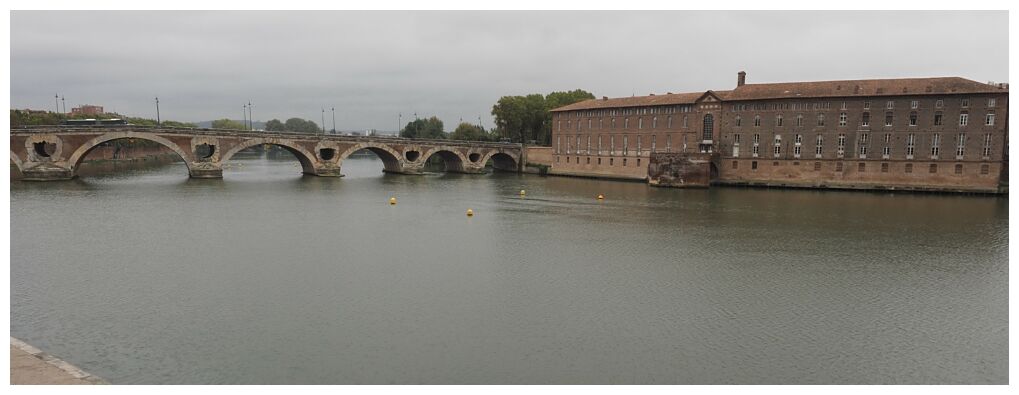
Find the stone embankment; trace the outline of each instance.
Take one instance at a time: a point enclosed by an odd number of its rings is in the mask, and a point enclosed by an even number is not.
[[[92,375],[60,359],[46,353],[11,336],[11,360],[10,365],[11,375],[10,384],[17,385],[27,384],[58,385],[82,385],[109,384],[102,379]]]

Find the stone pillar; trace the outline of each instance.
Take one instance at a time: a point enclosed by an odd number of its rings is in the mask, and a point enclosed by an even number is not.
[[[74,173],[72,169],[45,162],[26,162],[22,171],[22,181],[46,181],[69,180],[75,177]]]
[[[189,165],[190,177],[192,178],[207,179],[218,179],[223,178],[223,170],[221,164],[214,162],[193,162]]]

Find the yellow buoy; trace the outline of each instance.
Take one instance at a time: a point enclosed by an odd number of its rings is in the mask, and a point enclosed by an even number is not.
[[[389,200],[389,204],[391,205],[395,205],[397,202],[396,198],[395,197],[391,197]]]
[[[519,194],[520,196],[524,196],[526,195],[526,191],[522,189],[523,190],[520,190]]]
[[[474,214],[473,210],[471,209],[467,209],[466,214],[469,217],[473,216]]]
[[[598,200],[604,200],[604,195],[600,194],[597,197]]]

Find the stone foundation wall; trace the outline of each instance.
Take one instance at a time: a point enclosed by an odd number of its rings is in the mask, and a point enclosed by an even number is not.
[[[711,163],[712,155],[707,153],[655,153],[650,155],[650,162],[648,168],[648,183],[653,186],[686,188],[693,187],[707,188],[711,181]]]

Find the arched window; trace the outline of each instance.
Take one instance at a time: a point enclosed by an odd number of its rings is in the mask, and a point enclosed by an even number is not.
[[[706,114],[703,119],[703,140],[712,140],[713,132],[713,116],[710,114]]]

